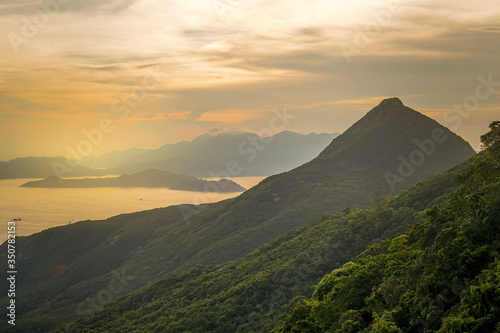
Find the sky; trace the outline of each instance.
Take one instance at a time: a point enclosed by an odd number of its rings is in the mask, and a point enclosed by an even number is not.
[[[489,122],[500,119],[500,2],[463,0],[450,1],[438,0],[377,1],[373,0],[336,1],[332,0],[186,0],[182,1],[124,0],[1,0],[0,6],[0,161],[25,156],[65,156],[69,148],[80,149],[80,153],[95,155],[118,149],[151,148],[194,138],[214,128],[241,128],[257,133],[266,131],[277,111],[289,113],[290,119],[284,129],[302,133],[343,132],[384,98],[397,96],[408,106],[438,121],[466,139],[477,151],[480,147],[479,136],[487,131]]]

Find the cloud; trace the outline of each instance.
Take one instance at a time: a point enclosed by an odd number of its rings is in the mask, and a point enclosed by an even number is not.
[[[167,116],[169,119],[176,120],[184,120],[188,119],[188,118],[191,113],[192,112],[175,112],[171,113],[168,113]]]
[[[265,110],[217,110],[213,111],[209,111],[202,114],[197,120],[203,122],[217,123],[226,125],[230,125],[234,126],[236,125],[240,125],[250,120],[258,119],[262,116],[261,112]]]
[[[49,106],[37,103],[34,103],[26,99],[12,96],[6,92],[0,91],[0,115],[11,114],[22,114],[32,116],[39,113],[45,112],[50,110]]]
[[[77,133],[81,124],[71,125],[71,114],[97,119],[116,116],[110,110],[111,103],[141,84],[146,71],[153,67],[160,67],[164,80],[134,112],[124,127],[133,132],[134,126],[156,132],[150,137],[163,138],[166,128],[180,137],[187,126],[192,136],[213,124],[240,125],[255,129],[263,126],[263,111],[285,106],[296,111],[300,120],[294,128],[301,131],[342,131],[365,111],[385,97],[397,96],[434,116],[433,109],[446,109],[474,92],[478,76],[493,74],[496,80],[500,80],[498,69],[500,5],[497,0],[486,0],[475,6],[468,0],[456,0],[451,7],[445,0],[401,0],[402,10],[392,16],[391,22],[347,63],[339,44],[351,41],[390,2],[371,0],[335,1],[330,0],[290,1],[241,0],[237,7],[222,16],[213,5],[214,0],[164,1],[134,0],[73,0],[59,7],[62,14],[51,18],[28,43],[20,45],[18,55],[14,52],[7,38],[0,39],[0,64],[1,112],[13,119],[67,121]],[[25,15],[28,20],[40,9],[38,0],[5,0],[0,4],[1,32],[5,35],[11,32],[21,35],[25,27],[20,15]],[[498,101],[495,95],[483,105],[487,108]],[[58,0],[41,0],[45,5]]]
[[[292,108],[299,109],[305,109],[314,108],[331,105],[346,105],[353,106],[353,105],[366,107],[364,106],[377,105],[381,101],[389,96],[384,97],[382,96],[375,97],[371,97],[356,99],[341,100],[333,101],[320,102],[316,103],[301,105],[293,105]]]
[[[149,113],[135,114],[124,119],[123,122],[128,123],[151,122],[162,122],[172,120],[186,120],[189,118],[190,112],[172,112],[168,113]]]
[[[42,10],[46,12],[74,12],[87,15],[100,14],[116,14],[128,8],[139,0],[72,0],[67,3],[60,3],[56,0],[29,1],[8,0],[4,0],[0,6],[0,15],[27,15],[31,16]]]
[[[464,31],[474,33],[476,32],[485,33],[492,33],[496,34],[500,33],[500,26],[484,26],[480,27],[474,27],[468,28]]]

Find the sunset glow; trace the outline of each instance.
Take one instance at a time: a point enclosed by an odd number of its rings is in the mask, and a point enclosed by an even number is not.
[[[288,129],[299,132],[342,132],[384,97],[398,96],[410,106],[447,125],[443,114],[475,93],[479,77],[500,81],[498,61],[500,4],[496,1],[473,2],[462,0],[453,2],[422,0],[394,1],[309,1],[215,0],[169,1],[124,0],[86,1],[24,1],[6,0],[0,7],[3,37],[0,41],[0,97],[1,161],[23,156],[49,156],[64,155],[66,146],[75,144],[83,138],[82,131],[98,128],[101,119],[111,119],[116,128],[94,149],[93,154],[134,147],[149,148],[191,139],[215,127],[239,126],[257,132],[270,120],[273,108],[286,107],[297,115]],[[498,113],[499,92],[480,103],[455,131],[479,150],[479,137]],[[124,105],[123,96],[130,98],[129,113],[125,118],[116,108]],[[154,85],[149,81],[151,89],[144,89],[144,80],[156,72]]]

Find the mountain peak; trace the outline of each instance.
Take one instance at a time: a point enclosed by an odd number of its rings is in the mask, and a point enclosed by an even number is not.
[[[385,99],[336,139],[317,157],[327,163],[332,163],[332,169],[338,170],[357,167],[360,171],[360,177],[365,175],[365,173],[383,175],[389,172],[393,174],[401,169],[400,164],[403,159],[415,161],[414,157],[418,155],[422,158],[414,163],[418,168],[411,165],[407,177],[399,177],[403,189],[434,174],[441,172],[463,161],[475,153],[468,143],[447,128],[425,115],[404,105],[398,97]],[[444,139],[435,141],[436,132]],[[422,148],[423,141],[428,145],[429,149]],[[384,188],[383,183],[378,183],[379,188]]]
[[[393,122],[395,126],[400,126],[404,123],[410,123],[416,120],[421,120],[428,117],[418,112],[403,104],[403,102],[397,97],[383,99],[378,105],[371,110],[361,119],[357,122],[357,126],[352,127],[371,128],[377,124],[379,125],[390,122]]]
[[[416,114],[419,112],[413,110],[405,105],[403,103],[399,98],[395,97],[389,98],[383,100],[366,115],[375,114],[379,116],[382,115],[388,115],[397,114],[406,111],[411,111]]]
[[[206,132],[206,134],[214,134],[219,132],[223,130],[219,128],[214,128]]]
[[[391,97],[393,98],[388,98],[383,100],[378,106],[379,107],[384,107],[384,108],[388,107],[405,106],[400,99],[396,97]]]
[[[222,129],[218,128],[214,128],[210,130],[204,134],[198,137],[215,137],[221,135],[238,135],[248,133],[245,129],[236,127],[230,127],[228,128]]]

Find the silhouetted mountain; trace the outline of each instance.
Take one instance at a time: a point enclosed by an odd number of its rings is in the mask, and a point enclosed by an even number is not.
[[[336,213],[348,207],[367,206],[378,195],[392,194],[431,175],[439,173],[463,161],[474,153],[470,145],[437,122],[405,106],[397,98],[384,101],[330,144],[317,158],[291,171],[270,177],[236,198],[209,205],[185,205],[118,216],[102,222],[84,222],[47,230],[18,241],[24,252],[17,265],[25,268],[24,279],[20,284],[20,317],[38,318],[45,313],[51,313],[49,325],[59,324],[62,318],[74,318],[76,311],[75,306],[99,290],[105,289],[114,268],[136,277],[127,284],[130,289],[138,288],[170,272],[191,268],[199,264],[218,264],[239,258],[280,235],[304,225],[318,214],[325,212]],[[48,273],[63,264],[65,269],[55,274]],[[85,239],[76,236],[82,233],[89,235]],[[423,161],[416,158],[420,149]]]
[[[223,179],[216,181],[209,181],[190,176],[152,169],[133,174],[116,177],[73,179],[64,179],[53,176],[37,181],[32,181],[21,185],[21,187],[54,188],[88,188],[111,187],[162,187],[177,190],[201,192],[242,192],[246,189],[231,180]]]
[[[280,236],[240,259],[221,265],[200,267],[169,274],[159,281],[114,302],[88,322],[86,318],[80,319],[73,329],[80,329],[84,332],[107,330],[124,332],[131,328],[154,332],[154,327],[161,327],[162,332],[194,332],[202,330],[210,332],[272,332],[294,308],[300,300],[311,297],[313,288],[326,275],[350,261],[373,244],[404,233],[414,225],[425,221],[424,210],[442,204],[450,193],[458,187],[456,176],[466,170],[467,164],[463,163],[458,167],[420,183],[390,201],[380,196],[368,209],[348,209],[335,215],[324,213],[316,217],[305,226]],[[301,310],[290,319],[297,321],[294,332],[329,332],[325,329],[312,331],[301,325]],[[345,291],[347,298],[361,289],[364,280],[360,280],[358,287]]]
[[[46,178],[55,175],[59,177],[77,177],[128,174],[154,169],[181,174],[187,174],[199,177],[214,177],[221,178],[233,176],[265,176],[287,171],[304,163],[317,156],[338,134],[314,134],[304,135],[292,132],[286,131],[269,138],[262,138],[255,134],[234,129],[226,130],[214,129],[190,142],[184,141],[174,144],[170,144],[154,150],[142,149],[130,149],[122,151],[115,151],[98,156],[83,157],[80,165],[74,167],[73,162],[61,157],[35,157],[19,158],[6,162],[0,162],[0,179],[21,178]],[[228,165],[233,161],[237,162],[237,167],[232,174],[227,173]],[[53,169],[56,162],[59,171]]]
[[[143,153],[148,151],[148,149],[131,148],[126,150],[120,151],[114,151],[97,156],[92,156],[84,157],[82,163],[84,165],[97,168],[102,168],[106,169],[115,168],[124,164],[129,163],[130,160]]]
[[[110,174],[119,174],[136,172],[151,168],[178,173],[184,173],[200,177],[213,177],[218,174],[227,173],[227,163],[234,160],[238,163],[237,176],[255,176],[270,175],[290,170],[315,158],[338,134],[314,134],[304,135],[288,131],[277,134],[269,138],[264,138],[252,133],[234,130],[219,130],[215,129],[201,136],[190,142],[185,141],[174,145],[167,145],[155,150],[150,150],[130,158],[127,164],[109,170]]]
[[[500,327],[500,259],[498,255],[500,248],[500,122],[491,124],[492,131],[482,138],[487,150],[454,168],[420,183],[390,200],[380,197],[367,209],[347,209],[337,215],[322,213],[304,227],[281,236],[246,256],[223,265],[196,268],[186,271],[170,274],[149,286],[116,301],[94,316],[81,319],[71,328],[89,332],[105,330],[124,332],[129,330],[173,332],[301,332],[308,333],[331,332],[498,332]]]
[[[18,158],[5,162],[0,162],[0,179],[29,178],[44,178],[57,175],[57,170],[70,170],[64,173],[67,176],[75,177],[88,176],[98,176],[106,174],[103,170],[93,169],[89,167],[81,166],[73,167],[73,163],[62,157],[27,157],[23,158]],[[56,171],[54,168],[55,165]]]

